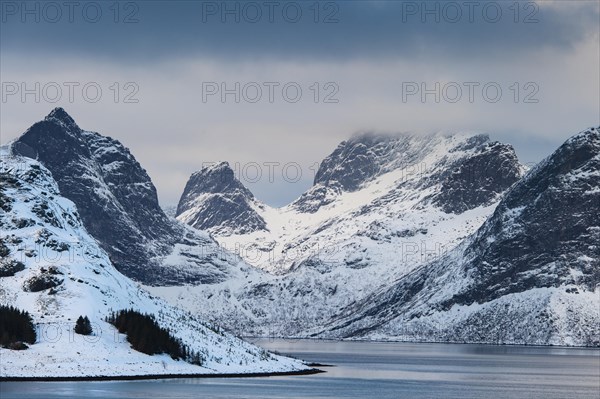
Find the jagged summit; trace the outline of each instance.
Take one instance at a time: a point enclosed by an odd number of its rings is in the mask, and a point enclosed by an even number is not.
[[[71,116],[62,107],[57,107],[52,110],[43,120],[36,123],[29,128],[21,137],[10,144],[11,150],[14,154],[24,156],[33,159],[37,159],[40,155],[46,152],[44,143],[68,143],[68,145],[62,146],[58,146],[50,145],[50,150],[56,152],[56,156],[70,157],[67,153],[69,146],[77,146],[81,148],[79,135],[82,131]]]
[[[118,141],[100,134],[80,129],[63,108],[56,108],[42,121],[36,123],[11,144],[13,153],[36,159],[49,169],[59,186],[61,194],[75,203],[86,228],[108,253],[117,269],[130,277],[147,284],[171,284],[189,282],[216,282],[232,271],[230,267],[239,263],[233,256],[228,260],[219,259],[215,254],[221,251],[217,244],[204,233],[196,233],[166,216],[159,205],[156,189],[147,173],[127,148]],[[182,243],[194,244],[203,255],[192,257],[178,254]],[[172,262],[165,267],[165,262]],[[182,252],[190,253],[191,249]]]
[[[339,144],[332,154],[323,160],[314,178],[314,185],[337,186],[346,191],[353,191],[359,188],[360,185],[377,174],[381,169],[382,165],[378,160],[386,155],[389,151],[388,145],[391,139],[391,136],[378,135],[371,133],[365,133],[354,137]]]
[[[263,207],[254,197],[250,190],[245,187],[236,177],[228,162],[220,162],[215,164],[208,165],[191,175],[187,183],[178,205],[176,215],[179,220],[201,230],[208,230],[213,233],[217,232],[221,234],[228,235],[235,233],[243,234],[258,230],[266,230],[266,224],[263,218],[257,213],[257,208]]]
[[[237,190],[242,191],[249,198],[254,198],[253,194],[237,179],[233,170],[227,161],[223,161],[205,166],[200,170],[193,173],[191,177],[202,184],[202,192],[221,193]]]
[[[219,162],[209,163],[208,165],[204,165],[202,169],[198,171],[194,172],[194,174],[199,173],[216,172],[230,170],[233,172],[228,161],[221,161]]]
[[[385,135],[366,133],[354,137],[341,143],[332,153],[323,160],[316,174],[313,187],[291,205],[300,211],[314,213],[322,207],[331,203],[342,193],[359,191],[376,179],[393,171],[403,170],[410,174],[416,171],[423,173],[435,172],[420,188],[440,183],[445,187],[432,195],[429,199],[447,212],[459,213],[493,201],[498,195],[509,187],[521,176],[523,171],[512,146],[490,140],[489,136],[485,134],[448,133]]]
[[[55,107],[45,118],[46,120],[51,119],[56,119],[62,121],[71,123],[75,123],[74,119],[68,114],[64,108],[60,107]]]
[[[54,121],[58,122],[68,128],[77,131],[81,130],[73,118],[61,107],[56,107],[45,117],[44,121]]]
[[[401,167],[406,167],[414,164],[423,158],[444,140],[453,139],[455,143],[449,142],[448,151],[464,151],[483,146],[491,141],[487,134],[455,134],[445,133],[423,134],[410,133],[396,134],[381,134],[369,132],[358,134],[347,140],[340,143],[336,149],[327,157],[322,162],[315,176],[314,185],[337,186],[346,191],[356,191],[365,183],[379,175]]]

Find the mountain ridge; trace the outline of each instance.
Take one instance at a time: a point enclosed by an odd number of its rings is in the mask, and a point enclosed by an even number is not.
[[[150,278],[138,278],[151,292],[242,335],[263,336],[467,342],[595,345],[593,323],[600,319],[594,307],[600,299],[598,290],[599,192],[598,130],[594,127],[572,137],[554,153],[527,173],[510,145],[492,141],[485,135],[447,134],[396,136],[359,135],[341,143],[323,162],[310,189],[287,206],[275,209],[259,202],[237,178],[227,163],[212,164],[192,175],[177,211],[179,219],[208,229],[208,234],[168,218],[158,207],[154,186],[134,157],[115,140],[79,129],[71,117],[57,109],[11,144],[11,151],[47,163],[59,186],[86,214],[86,206],[97,203],[102,215],[126,222],[108,231],[94,230],[96,220],[82,217],[84,225],[122,269],[127,272],[127,260],[136,261],[129,273],[141,272]],[[111,239],[133,252],[122,258],[124,251],[111,245]],[[156,222],[159,229],[144,230]],[[155,220],[145,220],[149,213]]]
[[[232,254],[223,257],[224,250],[207,234],[187,227],[167,217],[159,206],[156,189],[147,173],[127,148],[118,141],[98,133],[82,130],[62,108],[56,108],[42,121],[36,123],[9,145],[14,154],[37,159],[50,170],[63,195],[74,202],[88,231],[99,241],[103,249],[107,251],[116,267],[125,274],[145,284],[157,284],[210,283],[218,281],[229,275],[244,272],[246,265]]]

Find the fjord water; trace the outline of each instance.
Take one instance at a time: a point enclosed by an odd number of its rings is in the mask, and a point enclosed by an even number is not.
[[[1,382],[0,395],[1,399],[16,398],[60,398],[71,397],[84,398],[190,398],[204,397],[217,398],[459,398],[463,399],[476,398],[594,398],[600,398],[600,350],[580,348],[500,346],[460,344],[428,344],[258,339],[255,343],[266,348],[310,361],[334,366],[321,368],[328,372],[314,375],[260,378],[203,379],[181,379],[142,381],[87,382]]]

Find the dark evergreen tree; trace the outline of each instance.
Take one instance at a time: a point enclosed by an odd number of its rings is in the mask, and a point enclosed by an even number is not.
[[[77,334],[86,335],[90,335],[93,331],[90,321],[86,315],[85,317],[81,316],[80,315],[76,322],[75,329],[74,329]]]
[[[15,344],[22,342],[34,344],[37,338],[34,324],[30,314],[25,311],[21,311],[14,307],[10,306],[0,305],[0,346],[11,348],[20,346]]]
[[[180,339],[175,338],[168,329],[161,328],[156,322],[154,316],[140,313],[131,309],[112,313],[106,320],[115,326],[120,333],[127,335],[127,339],[133,349],[150,355],[164,353],[168,354],[174,359],[181,359],[197,365],[202,365],[204,357],[200,354],[192,351],[183,344]]]

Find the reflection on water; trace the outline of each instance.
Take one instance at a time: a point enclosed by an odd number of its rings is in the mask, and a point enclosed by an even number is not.
[[[328,373],[304,376],[258,378],[161,380],[149,381],[30,383],[1,383],[0,398],[58,398],[73,397],[84,398],[196,398],[200,396],[215,398],[479,398],[600,398],[600,349],[590,349],[442,344],[429,344],[271,340],[258,339],[253,342],[268,349],[295,356],[306,360],[335,366],[323,368]]]

